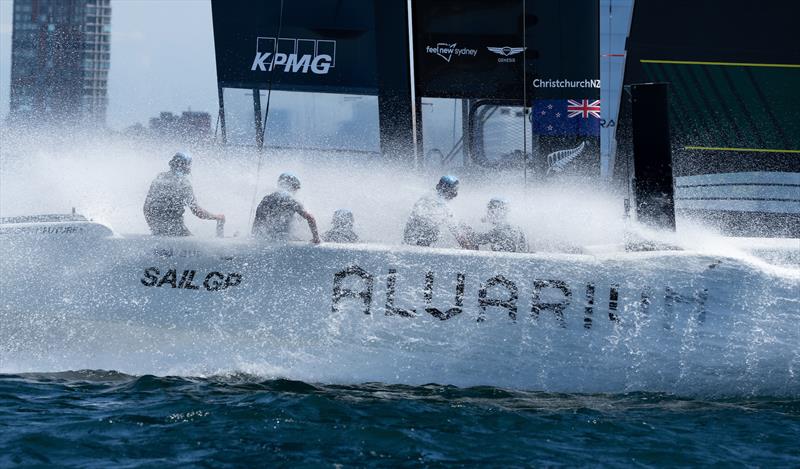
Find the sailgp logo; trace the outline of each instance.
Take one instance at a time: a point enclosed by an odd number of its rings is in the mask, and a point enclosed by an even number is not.
[[[430,54],[434,54],[440,57],[449,63],[451,60],[453,55],[457,56],[469,56],[473,57],[477,55],[477,49],[461,48],[457,48],[457,43],[447,44],[449,43],[437,43],[436,47],[426,46],[426,53]]]
[[[287,73],[306,73],[310,71],[315,74],[328,74],[330,69],[335,67],[336,41],[331,40],[298,39],[292,38],[258,37],[256,54],[250,71],[267,71],[271,72],[275,69]]]

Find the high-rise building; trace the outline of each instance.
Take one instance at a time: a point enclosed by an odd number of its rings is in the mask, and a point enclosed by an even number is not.
[[[150,119],[149,122],[150,129],[154,136],[165,138],[177,138],[189,141],[193,141],[197,142],[207,140],[211,135],[211,117],[209,113],[205,112],[190,111],[184,111],[180,116],[170,112],[161,112],[159,116]]]
[[[104,126],[107,104],[107,86],[110,58],[110,25],[111,11],[110,0],[14,0],[13,15],[10,115],[12,120],[26,120],[37,122],[85,123]]]

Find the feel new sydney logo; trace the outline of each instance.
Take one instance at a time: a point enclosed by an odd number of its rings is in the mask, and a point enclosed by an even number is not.
[[[477,54],[477,49],[471,49],[466,47],[462,48],[458,48],[456,43],[444,43],[440,42],[435,46],[426,46],[426,53],[437,55],[449,63],[453,56],[459,57],[464,56],[475,57]]]

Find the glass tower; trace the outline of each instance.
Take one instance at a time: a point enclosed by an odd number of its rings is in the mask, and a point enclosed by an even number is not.
[[[110,0],[14,0],[13,15],[10,115],[12,120],[34,123],[84,123],[99,127],[104,126],[107,103],[107,84],[110,59],[110,27],[111,11]]]

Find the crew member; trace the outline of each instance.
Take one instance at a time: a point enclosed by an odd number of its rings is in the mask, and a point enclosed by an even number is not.
[[[529,247],[525,234],[519,227],[511,225],[507,220],[508,210],[508,204],[503,198],[492,198],[487,205],[487,212],[483,221],[494,225],[488,232],[482,233],[472,233],[471,240],[476,246],[487,245],[494,251],[519,252],[529,252]]]
[[[448,202],[458,195],[459,180],[454,176],[447,175],[441,177],[436,187],[436,193],[424,196],[415,203],[404,230],[404,243],[419,246],[432,246],[438,239],[442,225],[447,227],[461,247],[471,249],[475,248],[457,224]]]
[[[153,235],[162,236],[190,236],[191,233],[184,224],[183,215],[187,205],[193,214],[202,219],[224,221],[224,214],[213,214],[200,207],[197,203],[189,177],[191,170],[192,158],[188,153],[177,152],[169,162],[170,170],[159,174],[151,184],[143,209],[145,218]]]
[[[316,244],[321,243],[314,217],[304,209],[303,205],[294,198],[296,191],[300,189],[300,181],[296,176],[290,173],[282,173],[278,179],[278,186],[279,190],[264,197],[257,208],[252,228],[253,236],[273,241],[288,241],[291,224],[295,213],[307,220],[312,236],[312,242]]]
[[[332,222],[332,227],[323,236],[323,240],[327,242],[344,243],[355,243],[359,241],[359,236],[353,231],[354,219],[353,213],[349,210],[345,209],[339,209],[334,212]]]

